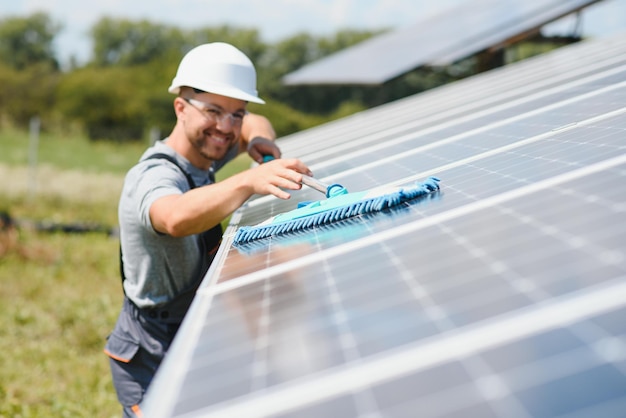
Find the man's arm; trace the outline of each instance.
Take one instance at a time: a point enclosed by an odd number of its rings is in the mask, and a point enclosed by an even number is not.
[[[278,159],[241,172],[217,183],[193,189],[180,195],[165,196],[155,201],[150,208],[150,216],[153,227],[158,231],[176,237],[180,237],[202,232],[211,228],[219,223],[237,209],[250,197],[254,194],[266,195],[271,194],[282,199],[288,199],[291,195],[283,189],[292,190],[297,190],[301,189],[302,174],[312,175],[307,166],[298,159]]]

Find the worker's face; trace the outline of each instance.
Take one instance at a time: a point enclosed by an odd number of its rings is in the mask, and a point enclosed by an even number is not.
[[[212,161],[222,159],[226,154],[228,150],[239,138],[244,116],[246,112],[246,102],[241,100],[209,93],[184,94],[185,108],[185,128],[187,136],[192,146],[205,158]]]

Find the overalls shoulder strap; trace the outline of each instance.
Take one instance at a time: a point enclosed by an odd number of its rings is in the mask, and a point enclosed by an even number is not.
[[[147,159],[164,159],[170,162],[176,166],[185,176],[191,189],[194,189],[196,186],[194,181],[190,174],[185,170],[180,165],[174,157],[168,154],[162,153],[156,153],[146,158]]]
[[[181,166],[173,156],[163,153],[155,153],[145,159],[164,159],[170,162],[180,169],[180,170],[185,176],[191,189],[194,189],[196,186],[194,181],[190,174],[185,170]],[[120,274],[122,282],[122,289],[124,289],[123,284],[126,278],[124,272],[122,254],[121,241],[119,254],[120,264]]]

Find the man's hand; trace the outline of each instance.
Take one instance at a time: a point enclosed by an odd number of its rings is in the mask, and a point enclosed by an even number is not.
[[[313,174],[307,166],[303,162],[298,159],[277,159],[248,170],[239,174],[245,179],[244,183],[249,187],[249,194],[259,194],[264,195],[271,194],[281,199],[290,199],[290,194],[282,189],[291,190],[299,190],[302,186],[302,174],[312,176]]]
[[[252,159],[258,163],[262,163],[262,159],[263,155],[271,155],[276,158],[280,158],[280,150],[274,145],[269,145],[276,139],[276,135],[272,125],[266,117],[252,113],[248,113],[244,118],[241,130],[241,137],[239,153],[248,152]],[[255,142],[258,144],[251,144]]]
[[[255,137],[249,142],[247,147],[247,151],[250,157],[255,161],[260,164],[263,162],[263,156],[271,156],[275,159],[281,158],[281,152],[277,145],[272,141],[266,138],[260,137]]]

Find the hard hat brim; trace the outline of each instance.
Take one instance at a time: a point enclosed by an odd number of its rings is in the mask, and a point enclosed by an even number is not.
[[[187,86],[210,93],[255,103],[261,104],[265,104],[265,101],[257,96],[248,93],[242,90],[227,86],[215,84],[210,84],[204,83],[193,83],[193,86]],[[167,91],[173,94],[179,94],[182,86],[174,81]]]

